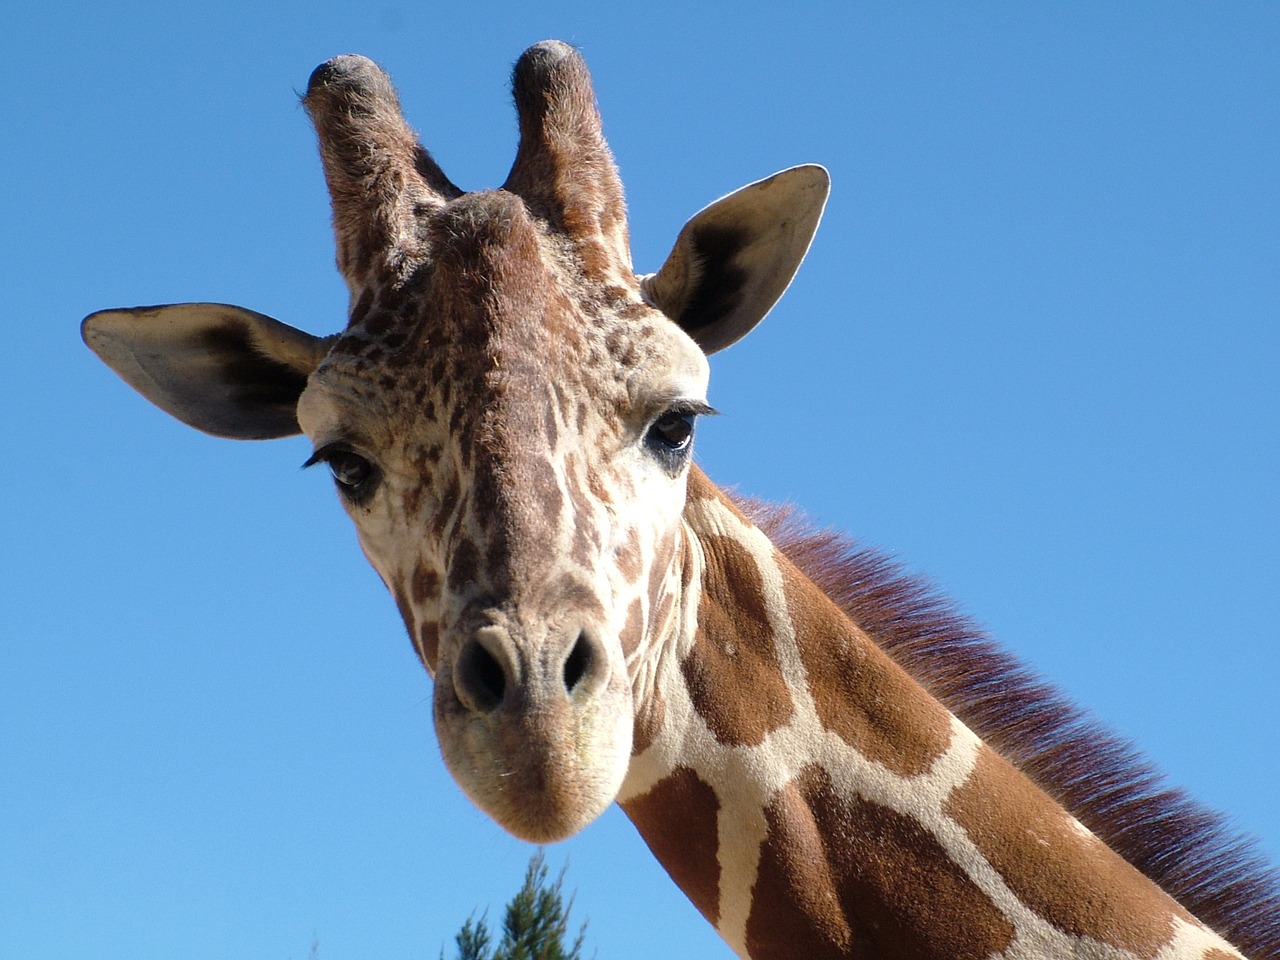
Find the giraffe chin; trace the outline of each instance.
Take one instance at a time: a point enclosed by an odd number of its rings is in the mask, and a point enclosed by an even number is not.
[[[570,838],[594,821],[617,797],[629,765],[632,736],[628,698],[608,690],[585,709],[567,700],[534,708],[505,708],[484,715],[464,709],[455,698],[440,695],[442,685],[437,677],[436,726],[444,763],[465,794],[507,832],[530,843],[547,844]]]

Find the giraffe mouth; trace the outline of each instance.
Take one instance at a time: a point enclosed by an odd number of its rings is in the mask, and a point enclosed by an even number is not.
[[[592,725],[563,716],[563,711],[537,711],[506,722],[472,721],[462,737],[460,750],[444,750],[446,763],[464,791],[502,827],[519,838],[539,844],[559,841],[576,834],[598,817],[615,800],[625,773],[630,739],[607,735],[614,731],[589,729]]]
[[[563,655],[531,656],[519,649],[505,630],[482,628],[448,662],[442,661],[435,681],[434,710],[437,732],[445,764],[466,794],[508,832],[529,842],[548,843],[568,838],[586,827],[615,800],[629,765],[632,733],[631,692],[624,668],[613,669],[609,649],[582,630]]]

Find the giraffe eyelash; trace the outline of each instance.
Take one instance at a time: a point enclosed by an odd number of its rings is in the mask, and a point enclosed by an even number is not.
[[[381,470],[371,461],[342,443],[330,443],[318,449],[303,465],[304,470],[322,462],[328,464],[335,483],[342,497],[355,506],[363,506],[374,493],[381,479]]]
[[[675,400],[668,406],[667,412],[704,416],[720,416],[720,411],[703,401],[693,400]]]

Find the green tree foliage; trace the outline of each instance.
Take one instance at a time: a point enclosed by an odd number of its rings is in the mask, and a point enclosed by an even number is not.
[[[455,937],[456,949],[455,960],[582,960],[582,949],[586,927],[585,921],[571,944],[565,945],[573,896],[566,902],[562,893],[564,870],[550,883],[543,853],[539,851],[530,859],[521,888],[506,906],[499,944],[491,949],[492,936],[484,915],[468,918]]]

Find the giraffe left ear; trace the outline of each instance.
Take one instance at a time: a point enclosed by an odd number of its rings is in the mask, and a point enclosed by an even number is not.
[[[334,338],[320,338],[244,308],[210,302],[100,311],[89,316],[81,323],[84,342],[118,375],[150,401],[182,422],[212,435],[235,439],[267,439],[299,434],[296,404],[309,376],[326,355]]]
[[[670,254],[657,273],[641,277],[641,290],[648,301],[676,322],[709,354],[731,345],[756,326],[783,294],[807,252],[820,220],[831,185],[827,170],[819,165],[805,165],[787,169],[721,198],[699,212],[682,229]]]

